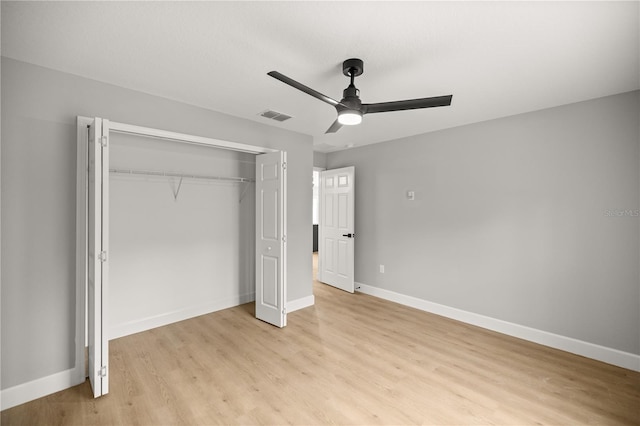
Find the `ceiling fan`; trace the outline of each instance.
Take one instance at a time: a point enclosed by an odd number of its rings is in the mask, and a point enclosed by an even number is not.
[[[363,60],[354,58],[343,61],[343,74],[350,78],[350,84],[343,92],[343,99],[339,102],[284,75],[276,71],[272,71],[266,74],[335,107],[337,111],[338,117],[325,133],[335,133],[344,125],[356,125],[361,123],[364,114],[446,106],[451,105],[452,95],[387,102],[368,104],[362,103],[359,97],[360,91],[354,86],[354,79],[363,73]]]

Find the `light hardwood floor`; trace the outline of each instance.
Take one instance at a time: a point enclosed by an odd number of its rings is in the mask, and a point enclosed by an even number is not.
[[[66,424],[89,425],[238,424],[558,424],[640,424],[640,374],[433,315],[362,294],[352,295],[315,282],[316,306],[289,314],[289,325],[281,330],[254,319],[252,303],[111,341],[111,394],[94,401],[87,383],[2,412],[2,425],[47,425]]]

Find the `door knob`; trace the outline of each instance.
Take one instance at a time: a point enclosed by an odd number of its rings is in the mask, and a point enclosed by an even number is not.
[[[355,233],[351,234],[353,233],[350,233],[346,234],[342,234],[343,237],[353,238],[355,237]]]

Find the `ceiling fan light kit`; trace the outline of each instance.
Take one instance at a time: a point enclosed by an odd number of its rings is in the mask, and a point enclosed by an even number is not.
[[[342,125],[357,125],[361,123],[363,115],[359,110],[353,110],[345,109],[338,112],[338,122]]]
[[[343,92],[343,99],[339,102],[296,81],[276,71],[270,71],[268,75],[303,92],[335,107],[338,117],[325,133],[335,133],[344,125],[356,125],[361,123],[364,114],[436,107],[451,105],[452,95],[397,101],[368,104],[363,104],[360,99],[360,91],[354,86],[354,78],[364,73],[363,60],[355,58],[343,61],[343,74],[350,78],[350,84]]]

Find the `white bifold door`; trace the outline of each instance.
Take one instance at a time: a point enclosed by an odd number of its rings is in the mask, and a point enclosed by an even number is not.
[[[105,328],[107,323],[107,306],[108,268],[107,257],[109,237],[108,239],[109,161],[108,148],[109,121],[95,118],[89,128],[88,149],[88,227],[87,231],[88,249],[88,263],[87,267],[88,277],[88,298],[87,302],[88,322],[89,377],[95,398],[107,394],[109,390],[108,371],[109,366],[108,357],[109,352],[108,343],[108,336]]]
[[[279,327],[285,327],[287,318],[285,306],[286,300],[286,208],[286,152],[275,152],[256,156],[256,278],[255,313],[257,318]]]
[[[354,292],[354,244],[355,234],[354,211],[355,171],[354,167],[343,168],[323,171],[320,175],[320,207],[318,280],[322,282],[352,293]]]

